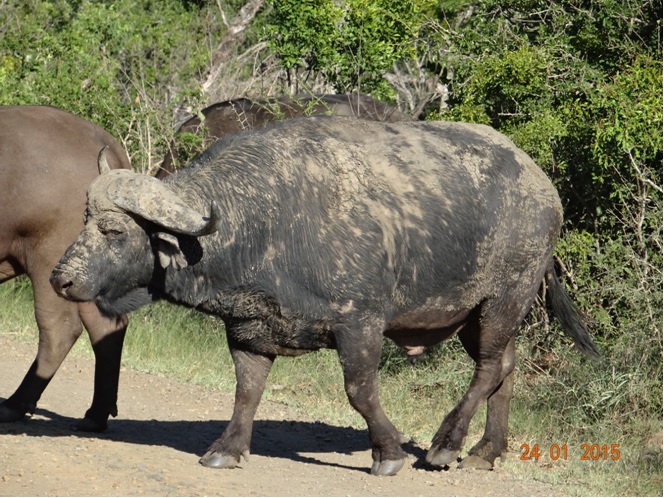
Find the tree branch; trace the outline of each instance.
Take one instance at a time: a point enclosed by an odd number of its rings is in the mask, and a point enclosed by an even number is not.
[[[227,28],[227,30],[213,55],[212,55],[208,70],[201,84],[202,89],[205,94],[210,94],[215,81],[219,78],[223,68],[234,48],[244,40],[244,32],[264,4],[264,0],[249,0],[234,18],[229,23],[220,5],[219,6],[223,21]]]

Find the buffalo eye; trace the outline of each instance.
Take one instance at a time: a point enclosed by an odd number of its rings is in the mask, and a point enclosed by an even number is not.
[[[115,229],[107,228],[100,228],[100,233],[105,237],[110,240],[119,240],[124,239],[126,234],[123,231]]]
[[[99,233],[100,233],[109,240],[113,241],[123,239],[125,238],[125,232],[121,230],[117,227],[113,227],[102,225],[99,228]]]

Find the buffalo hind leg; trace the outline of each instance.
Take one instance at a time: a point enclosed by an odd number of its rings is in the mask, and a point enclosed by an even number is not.
[[[249,455],[253,420],[266,384],[267,378],[274,360],[274,356],[262,355],[239,349],[233,345],[233,342],[229,336],[229,345],[235,368],[236,376],[236,387],[235,400],[232,418],[220,438],[213,442],[206,453],[199,461],[203,466],[214,468],[233,468],[239,465],[241,456],[247,459]]]
[[[514,336],[510,341],[503,355],[501,376],[508,372],[498,386],[487,399],[486,422],[484,436],[471,449],[468,456],[463,459],[459,466],[465,468],[491,469],[496,458],[503,457],[507,450],[507,443],[509,408],[514,385],[513,376],[513,370],[515,358],[515,341]],[[460,334],[459,337],[466,350],[473,360],[477,363],[477,338],[469,334]]]
[[[474,352],[470,355],[477,361],[469,388],[464,396],[451,412],[446,416],[434,438],[425,460],[432,465],[443,466],[453,462],[459,455],[467,432],[470,421],[481,404],[491,396],[495,396],[487,410],[490,421],[491,442],[496,444],[496,449],[491,449],[489,453],[497,451],[504,442],[495,441],[495,436],[502,439],[500,428],[504,421],[501,412],[511,396],[511,378],[505,383],[501,385],[513,368],[513,337],[527,310],[515,302],[510,302],[505,295],[505,300],[488,307],[486,302],[481,305],[480,313],[473,313],[474,317],[460,334],[464,337],[464,347]],[[481,443],[473,448],[477,454],[486,452],[489,448]],[[472,467],[472,459],[466,464]]]
[[[79,315],[89,335],[95,358],[94,394],[91,406],[86,412],[84,418],[75,425],[78,431],[101,432],[106,429],[109,416],[117,416],[117,400],[120,369],[123,344],[128,322],[126,315],[116,318],[108,318],[101,315],[97,307],[92,303],[78,303]]]
[[[371,475],[385,476],[394,475],[404,466],[406,455],[401,448],[402,437],[384,413],[379,401],[377,372],[380,359],[382,344],[382,335],[377,327],[364,327],[357,336],[351,335],[347,329],[336,334],[336,344],[343,372],[345,389],[348,398],[353,408],[359,412],[367,423],[372,450],[372,462]],[[364,340],[358,341],[358,336]]]

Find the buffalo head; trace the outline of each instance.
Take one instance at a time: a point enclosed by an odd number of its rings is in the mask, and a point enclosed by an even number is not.
[[[213,233],[218,229],[220,217],[218,207],[212,200],[209,217],[203,216],[165,184],[155,178],[125,170],[110,170],[106,162],[104,149],[99,154],[99,175],[88,188],[83,230],[67,250],[51,274],[50,281],[56,292],[67,299],[77,301],[94,301],[104,313],[113,316],[127,313],[159,297],[154,282],[160,271],[170,266],[177,270],[187,267],[188,261],[180,249],[180,237],[194,238]]]

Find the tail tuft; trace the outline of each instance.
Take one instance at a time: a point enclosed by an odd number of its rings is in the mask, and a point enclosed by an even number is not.
[[[571,299],[560,282],[556,274],[553,262],[552,261],[545,274],[547,289],[547,295],[550,305],[561,324],[564,332],[573,340],[579,350],[587,356],[593,359],[601,359],[601,354],[591,338],[587,327],[581,312]]]

